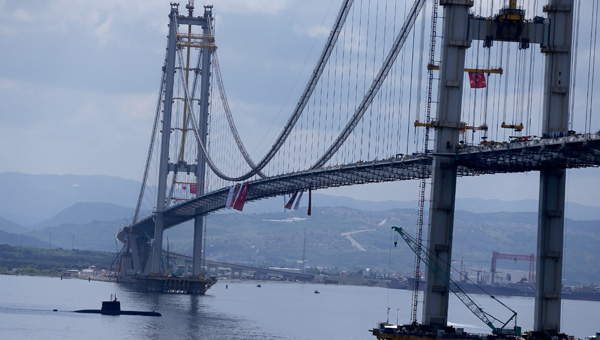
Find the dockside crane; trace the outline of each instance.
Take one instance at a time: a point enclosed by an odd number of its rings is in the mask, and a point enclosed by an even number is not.
[[[419,244],[414,238],[405,232],[402,228],[395,226],[391,228],[400,234],[400,235],[411,249],[437,276],[459,299],[470,311],[489,327],[492,329],[493,334],[502,335],[510,335],[521,336],[521,327],[517,326],[517,312],[512,309],[494,297],[489,295],[495,300],[514,314],[505,322],[503,322],[497,318],[486,312],[472,300],[470,296],[450,277],[450,275],[437,265],[428,249]],[[515,326],[512,328],[505,328],[514,318]],[[503,325],[497,328],[491,319]],[[394,241],[394,247],[398,243]]]

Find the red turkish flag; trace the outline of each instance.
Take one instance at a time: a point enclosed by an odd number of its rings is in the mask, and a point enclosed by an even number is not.
[[[486,87],[486,83],[485,76],[483,72],[467,72],[469,73],[470,85],[471,88],[484,88]]]
[[[297,196],[298,192],[295,192],[284,207],[286,208],[284,209],[292,209],[293,204]]]
[[[312,199],[311,190],[309,187],[309,195],[308,208],[307,215],[311,216],[311,211]]]
[[[246,182],[242,187],[240,192],[234,204],[233,209],[237,210],[242,211],[244,206],[247,195],[248,182]]]
[[[192,194],[196,194],[197,192],[197,185],[195,184],[190,184],[190,193]]]

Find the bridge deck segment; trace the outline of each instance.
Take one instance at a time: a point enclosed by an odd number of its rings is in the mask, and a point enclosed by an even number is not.
[[[250,182],[248,188],[247,201],[253,201],[309,189],[319,189],[360,184],[375,183],[430,178],[433,157],[456,157],[459,176],[475,176],[488,174],[538,171],[546,169],[568,169],[600,166],[600,134],[594,133],[522,142],[509,143],[490,146],[468,146],[453,154],[422,154],[404,157],[400,156],[387,159],[343,165],[276,176]],[[224,208],[229,189],[223,188],[165,210],[165,227],[169,228],[187,221],[199,215],[205,215]],[[153,234],[154,224],[153,217],[151,216],[127,227],[131,231]],[[124,233],[118,233],[118,239],[124,241]]]

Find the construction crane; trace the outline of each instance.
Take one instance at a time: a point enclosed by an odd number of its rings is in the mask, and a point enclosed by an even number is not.
[[[431,117],[432,96],[434,75],[432,69],[429,69],[428,76],[427,98],[425,123],[424,144],[424,152],[427,153],[428,151]],[[419,254],[416,254],[414,272],[414,281],[412,297],[411,322],[416,323],[418,308],[418,301],[421,267]],[[419,205],[418,212],[417,235],[417,244],[422,245],[422,235],[424,220],[426,183],[426,179],[421,179],[419,190]],[[437,34],[437,20],[438,0],[433,0],[432,5],[431,34],[430,47],[429,64],[433,64],[435,60],[435,50]],[[415,127],[417,126],[415,122]]]
[[[419,245],[413,237],[404,232],[402,228],[393,226],[392,229],[399,233],[400,235],[411,249],[437,276],[459,299],[470,311],[489,327],[492,329],[493,334],[500,335],[510,335],[521,336],[521,327],[517,326],[517,312],[512,309],[494,297],[489,295],[495,300],[514,314],[505,322],[503,322],[497,318],[486,312],[472,300],[470,296],[450,277],[450,275],[437,265],[428,249]],[[514,328],[504,328],[514,319],[515,324]],[[499,327],[496,327],[491,319],[503,324]],[[397,241],[395,241],[393,246],[397,246]]]

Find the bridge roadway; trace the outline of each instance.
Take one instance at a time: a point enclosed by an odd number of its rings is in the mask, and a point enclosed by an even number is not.
[[[432,159],[436,156],[457,158],[458,176],[475,176],[489,174],[537,171],[547,169],[568,169],[600,166],[600,132],[591,134],[579,134],[556,138],[539,139],[522,142],[514,142],[490,146],[472,146],[464,147],[456,153],[440,154],[418,154],[410,156],[397,155],[388,159],[354,163],[314,170],[310,170],[276,176],[249,182],[246,201],[253,201],[309,189],[319,189],[360,184],[430,178]],[[166,229],[192,219],[196,216],[208,214],[225,208],[229,188],[224,188],[164,210]],[[125,231],[136,233],[146,233],[149,237],[154,233],[154,218],[150,216],[121,230],[116,236],[123,242],[126,240]]]
[[[315,275],[311,274],[307,274],[297,271],[291,271],[282,269],[264,268],[246,265],[221,262],[212,260],[204,259],[204,265],[208,268],[228,268],[233,272],[231,273],[244,271],[258,273],[260,277],[267,279],[268,274],[273,274],[278,275],[285,279],[299,280],[304,281],[314,281]],[[163,258],[167,258],[167,253],[170,258],[175,259],[180,259],[186,262],[192,263],[193,259],[191,256],[163,250]]]

